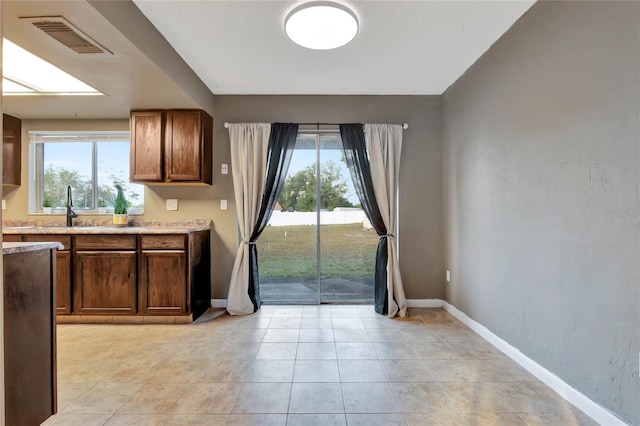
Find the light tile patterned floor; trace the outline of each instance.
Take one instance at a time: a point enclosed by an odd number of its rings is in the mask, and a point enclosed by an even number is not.
[[[240,318],[211,312],[193,325],[58,325],[58,381],[59,413],[45,422],[47,426],[144,425],[367,425],[557,425],[594,424],[591,420],[455,319],[441,309],[412,309],[410,318],[392,320],[375,314],[371,306],[322,305],[318,306],[265,306],[256,314]]]

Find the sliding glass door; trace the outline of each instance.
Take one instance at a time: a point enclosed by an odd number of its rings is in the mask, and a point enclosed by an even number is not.
[[[259,264],[262,300],[268,304],[308,303],[313,304],[328,302],[337,303],[372,302],[375,253],[378,238],[360,207],[343,154],[339,132],[300,132],[298,137],[284,188],[269,224],[258,241]]]
[[[315,137],[299,135],[296,142],[284,188],[268,224],[257,242],[260,278],[260,287],[261,297],[264,303],[317,304],[319,299],[317,278],[318,264],[316,188],[317,141]]]

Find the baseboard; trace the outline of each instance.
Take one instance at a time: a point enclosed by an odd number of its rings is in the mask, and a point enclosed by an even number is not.
[[[579,391],[568,384],[559,377],[523,354],[521,351],[493,333],[486,327],[472,319],[454,306],[445,301],[442,301],[442,307],[451,314],[524,368],[552,389],[566,400],[589,416],[598,424],[612,426],[623,426],[627,424],[608,410],[590,399]]]
[[[211,299],[211,306],[215,308],[226,308],[227,304],[227,299]]]
[[[410,308],[441,308],[443,305],[443,301],[440,299],[407,299],[407,306]]]
[[[439,299],[408,299],[407,302],[408,307],[413,308],[439,308],[443,306],[443,301]],[[227,299],[211,299],[211,306],[215,308],[226,308],[227,304]]]

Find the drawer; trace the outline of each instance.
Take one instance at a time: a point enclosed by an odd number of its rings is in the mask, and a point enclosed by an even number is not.
[[[148,250],[159,249],[163,250],[168,249],[186,249],[186,235],[143,235],[141,238],[141,248],[144,250]]]
[[[22,235],[16,234],[3,234],[3,242],[22,242]]]
[[[59,242],[64,246],[64,250],[71,250],[71,235],[47,235],[31,234],[27,234],[23,236],[23,242]]]
[[[82,250],[136,250],[137,244],[135,235],[77,235],[75,238],[75,247],[77,251]]]

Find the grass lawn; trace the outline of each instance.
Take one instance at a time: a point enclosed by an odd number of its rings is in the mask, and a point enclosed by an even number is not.
[[[317,260],[316,245],[316,226],[301,225],[297,226],[276,227],[268,226],[262,234],[257,243],[260,273],[260,277],[315,277]],[[350,278],[374,276],[375,256],[378,241],[378,237],[373,229],[364,229],[362,224],[346,224],[344,225],[321,225],[320,230],[322,261],[322,267],[321,276],[326,277],[339,277]]]

